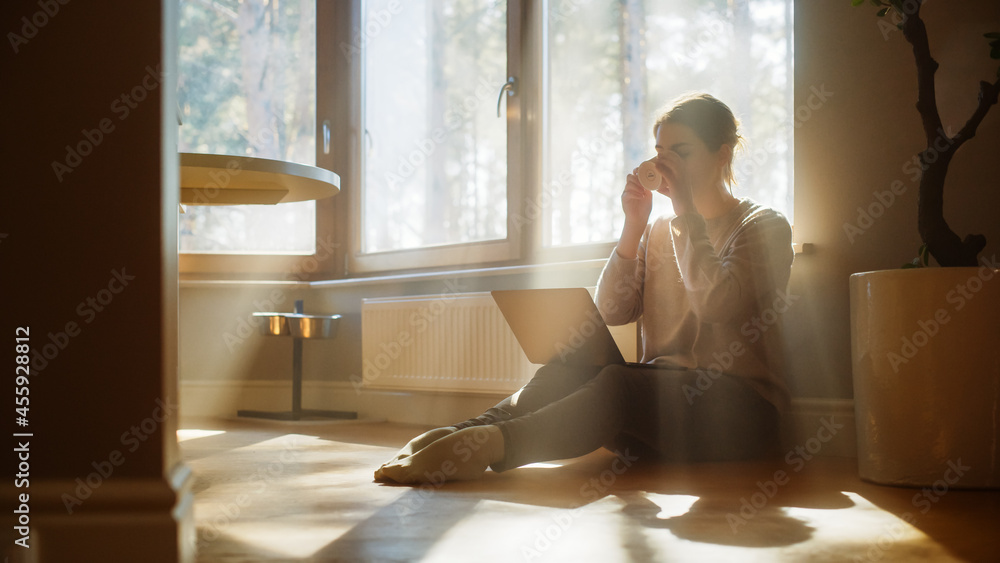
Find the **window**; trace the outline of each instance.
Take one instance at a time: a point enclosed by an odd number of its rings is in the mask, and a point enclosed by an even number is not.
[[[625,220],[619,201],[625,178],[639,163],[655,155],[652,125],[659,107],[687,91],[707,91],[727,103],[741,121],[742,134],[752,142],[736,162],[737,185],[733,195],[751,197],[791,216],[791,42],[791,4],[789,0],[749,0],[725,2],[608,1],[563,3],[561,9],[550,9],[546,36],[547,90],[545,97],[547,124],[544,186],[547,191],[543,245],[556,246],[616,240]],[[655,197],[654,215],[671,213],[669,198]]]
[[[511,46],[517,44],[516,27],[508,24],[521,7],[517,0],[369,0],[362,3],[363,47],[358,61],[364,71],[362,165],[364,190],[353,202],[358,223],[353,240],[355,270],[380,270],[508,260],[517,257],[517,238],[509,235],[508,224],[517,199],[511,196],[513,182],[519,180],[518,129],[518,97],[505,95],[498,111],[497,96],[509,76],[516,76],[519,60],[511,55]]]
[[[362,252],[369,253],[502,239],[506,238],[507,146],[507,122],[495,112],[497,91],[507,78],[506,3],[493,0],[444,1],[440,0],[372,0],[366,3],[370,17],[392,18],[391,29],[368,40],[365,61],[365,195],[363,209]]]
[[[627,173],[654,154],[652,128],[657,108],[686,91],[708,91],[726,102],[742,121],[742,132],[751,142],[736,162],[737,197],[749,196],[791,217],[792,117],[792,0],[669,1],[631,0],[564,0],[509,2],[490,0],[371,0],[362,3],[363,131],[361,196],[356,199],[360,222],[353,244],[356,270],[491,261],[486,244],[508,242],[506,259],[533,260],[583,256],[604,257],[620,233],[624,219],[619,199]],[[495,106],[501,86],[509,75],[517,79],[515,92],[500,107],[507,120],[497,120]],[[669,199],[658,197],[654,213],[670,213]],[[381,253],[393,259],[376,260]]]
[[[314,164],[316,143],[316,59],[315,55],[316,13],[314,0],[274,0],[208,1],[180,0],[178,100],[181,120],[178,151],[182,152],[241,155]],[[314,254],[316,247],[316,202],[302,202],[277,205],[209,206],[187,206],[179,219],[180,252],[192,254]]]

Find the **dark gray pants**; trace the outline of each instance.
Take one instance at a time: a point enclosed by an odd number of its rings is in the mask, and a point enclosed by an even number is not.
[[[697,389],[698,372],[637,366],[582,367],[555,364],[542,367],[522,389],[479,416],[453,426],[460,428],[491,424],[499,427],[505,439],[505,459],[490,467],[498,472],[530,463],[581,456],[604,446],[614,450],[631,450],[629,455],[675,461],[715,461],[747,459],[777,453],[779,418],[777,410],[739,377],[721,374],[701,394],[688,397],[684,392]]]

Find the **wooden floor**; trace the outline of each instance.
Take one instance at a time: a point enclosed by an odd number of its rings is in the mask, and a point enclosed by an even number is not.
[[[296,561],[443,561],[448,562],[589,561],[784,561],[1000,561],[1000,491],[921,490],[871,485],[856,478],[854,460],[798,456],[766,462],[686,465],[647,464],[603,450],[575,460],[488,474],[481,481],[408,487],[374,484],[371,472],[422,428],[388,423],[201,421],[185,424],[179,434],[183,456],[194,472],[199,562]]]

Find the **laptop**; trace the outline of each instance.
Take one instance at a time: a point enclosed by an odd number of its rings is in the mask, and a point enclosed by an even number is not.
[[[589,291],[584,288],[560,288],[555,289],[497,290],[491,294],[528,359],[533,364],[563,363],[573,365],[587,365],[602,366],[615,364],[628,365],[649,365],[626,361],[611,332],[601,316]]]

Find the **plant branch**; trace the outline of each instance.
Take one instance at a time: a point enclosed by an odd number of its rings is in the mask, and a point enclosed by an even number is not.
[[[973,114],[962,128],[953,138],[956,149],[968,140],[974,137],[979,125],[990,110],[992,106],[998,104],[998,96],[1000,96],[1000,79],[991,84],[985,81],[980,81],[980,88],[978,98],[978,105]]]
[[[931,56],[928,38],[924,22],[920,16],[923,0],[916,4],[911,14],[902,9],[902,30],[905,38],[912,46],[917,68],[918,90],[918,97],[916,107],[922,119],[923,129],[929,146],[933,144],[938,135],[943,134],[941,121],[936,101],[936,94],[934,78],[939,65]]]
[[[918,90],[917,110],[920,116],[927,144],[919,155],[922,171],[919,187],[918,216],[918,231],[929,252],[941,266],[978,266],[978,255],[986,245],[986,239],[981,235],[967,235],[963,241],[950,227],[944,217],[943,193],[949,164],[959,147],[974,136],[979,125],[992,106],[996,104],[1000,87],[1000,79],[995,83],[981,82],[977,109],[955,137],[949,137],[944,131],[937,105],[934,77],[939,65],[931,55],[925,24],[919,14],[924,0],[919,0],[910,13],[902,7],[911,5],[900,3],[896,5],[903,17],[901,25],[905,39],[912,45],[917,68]]]

